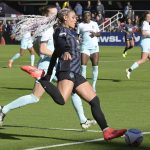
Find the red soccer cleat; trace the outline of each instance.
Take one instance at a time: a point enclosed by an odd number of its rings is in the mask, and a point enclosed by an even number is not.
[[[103,132],[104,140],[108,141],[109,140],[120,137],[123,135],[124,135],[124,133],[128,130],[126,129],[119,129],[119,130],[111,128],[109,128],[104,131]]]
[[[24,71],[31,75],[32,77],[38,79],[42,77],[45,73],[44,70],[36,68],[37,67],[31,66],[21,66],[20,68]]]

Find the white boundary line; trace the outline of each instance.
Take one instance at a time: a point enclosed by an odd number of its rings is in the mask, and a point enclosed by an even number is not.
[[[51,148],[61,147],[66,146],[79,145],[80,144],[89,143],[101,141],[105,140],[102,138],[98,138],[100,139],[87,140],[79,142],[65,143],[61,144],[51,145],[40,147],[38,147],[26,149],[24,150],[41,150]],[[66,131],[77,131],[80,129],[69,129]],[[96,132],[100,132],[102,131],[94,130],[88,130],[86,131],[94,132],[92,131]],[[144,135],[150,134],[150,132],[143,132],[143,136]],[[59,129],[63,130],[62,128],[55,128],[53,129],[58,129],[61,130]],[[67,129],[63,129],[65,130]]]
[[[81,129],[83,128],[79,129],[75,129],[63,128],[47,128],[41,127],[27,126],[19,126],[17,127],[22,127],[27,128],[25,127],[30,128],[42,130],[54,130],[67,131],[72,131],[83,132],[87,132],[100,133],[103,131],[99,130],[93,130]],[[8,126],[9,126],[9,125],[8,124]]]
[[[145,135],[150,134],[150,132],[142,132],[144,136]]]
[[[69,131],[73,131],[86,132],[98,132],[99,133],[103,131],[99,130],[89,130],[79,129],[75,129],[61,128],[46,128],[44,129],[52,130],[56,130]],[[42,129],[42,128],[41,127],[41,129]]]
[[[103,141],[105,139],[101,138],[100,139],[88,140],[80,142],[76,142],[68,143],[60,144],[52,145],[41,147],[34,148],[24,149],[27,150],[40,150],[50,148],[63,147],[64,146],[77,145],[87,143],[95,142],[99,141]]]

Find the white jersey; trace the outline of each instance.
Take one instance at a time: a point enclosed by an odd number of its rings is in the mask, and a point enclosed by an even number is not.
[[[88,49],[93,49],[93,47],[98,46],[98,38],[96,37],[91,38],[90,36],[91,32],[100,32],[98,25],[95,21],[90,21],[90,23],[83,23],[85,22],[79,23],[79,24],[77,28],[77,34],[79,34],[81,38],[81,42],[80,40],[81,46],[84,46]]]
[[[142,26],[141,30],[143,31],[147,31],[145,32],[150,33],[150,26],[149,22],[145,21],[144,21],[142,25]],[[150,40],[150,36],[146,37],[142,36],[142,38],[149,38]]]
[[[26,39],[31,38],[31,32],[27,32],[23,35],[23,39]]]
[[[48,51],[49,50],[53,52],[54,51],[54,47],[53,36],[54,30],[52,26],[51,28],[50,28],[43,32],[41,37],[40,42],[46,42],[47,44]],[[51,57],[50,57],[46,55],[40,54],[40,59],[38,63],[38,68],[44,70],[45,72],[46,75],[49,66]],[[54,68],[53,73],[51,79],[51,81],[54,77],[55,73],[55,69]]]
[[[47,42],[47,46],[49,50],[50,49],[53,53],[54,50],[54,46],[53,37],[54,30],[52,26],[51,28],[50,28],[43,32],[41,38],[41,42],[47,41],[45,42]]]
[[[150,36],[142,36],[140,46],[141,44],[142,51],[145,52],[150,52],[150,43],[149,45],[150,41]],[[150,26],[149,22],[145,21],[144,21],[142,25],[142,26],[141,30],[143,31],[147,31],[145,32],[150,33]]]

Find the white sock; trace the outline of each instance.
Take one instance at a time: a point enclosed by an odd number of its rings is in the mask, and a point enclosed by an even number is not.
[[[37,103],[39,100],[37,97],[32,94],[28,95],[27,95],[20,97],[8,104],[3,107],[2,112],[5,114],[9,112],[10,110],[24,106],[28,104],[35,103]]]
[[[72,103],[76,111],[80,121],[80,123],[85,123],[87,120],[86,116],[85,118],[83,107],[82,102],[80,98],[77,94],[72,94],[71,99],[72,97]]]
[[[86,65],[81,65],[81,72],[82,76],[86,79]]]
[[[13,61],[14,61],[20,57],[21,56],[20,53],[16,53],[11,59]]]
[[[33,55],[35,54],[31,55],[31,66],[34,66],[35,59],[35,55]]]
[[[54,67],[51,77],[50,82],[54,79],[54,80],[58,80],[57,79],[55,76],[56,72],[56,68]]]
[[[134,70],[139,67],[139,65],[136,61],[130,68],[132,69],[130,70]]]
[[[96,84],[98,77],[98,66],[92,66],[92,82],[93,80],[92,86],[95,91],[96,91]]]

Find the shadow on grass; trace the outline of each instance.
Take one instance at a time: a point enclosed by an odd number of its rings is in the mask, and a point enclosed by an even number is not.
[[[51,128],[37,127],[29,126],[15,125],[4,125],[3,128],[4,130],[4,127],[11,128],[28,128],[33,129],[46,130],[58,130],[63,131],[76,132],[86,132],[86,130],[78,129],[69,129],[65,128],[67,129],[61,128]]]
[[[97,80],[101,81],[99,80],[106,81],[119,82],[150,82],[150,80],[139,80],[141,79],[138,80],[133,79],[135,78],[128,80],[130,79],[124,78],[126,79],[120,79],[122,80],[118,79],[106,78],[99,78]],[[87,78],[88,80],[92,80],[92,78]]]
[[[32,88],[21,88],[9,87],[1,87],[1,88],[5,89],[9,89],[22,90],[30,90],[31,92]]]
[[[32,135],[20,134],[16,134],[4,133],[0,133],[0,139],[6,139],[19,140],[23,140],[20,138],[24,137],[31,138],[42,139],[40,138],[45,139],[49,139],[58,140],[69,141],[74,142],[78,142],[80,141],[71,139],[67,138],[69,139],[65,138],[55,137],[48,136],[44,136]]]
[[[10,134],[4,133],[0,133],[0,139],[6,139],[17,140],[21,140],[21,139],[16,137],[16,134]]]
[[[85,140],[78,140],[67,138],[54,137],[48,136],[43,136],[31,135],[23,134],[25,135],[19,134],[12,134],[4,133],[0,133],[0,139],[15,140],[22,140],[22,138],[36,138],[37,140],[42,138],[43,139],[49,139],[62,141],[69,142],[73,142],[69,144],[71,145],[67,145],[65,146],[70,146],[77,145],[86,144],[87,147],[87,143],[89,148],[89,149],[102,148],[102,150],[149,150],[150,148],[150,147],[142,146],[142,145],[138,147],[135,147],[129,146],[126,144],[122,142],[117,141],[113,140],[115,141],[106,142],[102,140],[96,142],[92,141],[89,142]],[[56,143],[56,147],[61,147],[61,145],[57,145]],[[80,143],[75,143],[78,142]],[[70,143],[65,143],[68,144]],[[65,144],[64,142],[63,144]]]
[[[31,134],[33,135],[22,134],[18,134],[4,133],[0,133],[0,139],[16,140],[23,140],[21,139],[25,137],[30,138],[43,139],[47,139],[58,140],[62,141],[75,142],[75,143],[78,142],[87,142],[84,140],[70,139],[69,137],[67,138],[61,138],[58,134],[59,137],[54,136],[56,137],[49,136],[35,135]],[[72,145],[74,145],[73,143]]]
[[[119,141],[115,141],[119,139],[117,139],[111,140],[113,141],[105,142],[101,137],[100,140],[96,142],[88,139],[88,141],[84,139],[85,140],[81,140],[79,137],[80,140],[74,139],[74,137],[70,138],[69,137],[67,138],[63,138],[58,135],[58,137],[56,136],[44,136],[40,135],[20,134],[0,133],[0,139],[17,140],[23,140],[22,138],[26,137],[28,138],[45,139],[59,140],[60,141],[71,142],[73,143],[69,145],[72,146],[77,144],[75,143],[78,142],[77,145],[85,144],[87,145],[88,143],[89,148],[93,149],[93,150],[98,148],[102,148],[102,150],[150,150],[150,147],[148,146],[142,146],[142,145],[138,147],[128,146],[125,142]],[[30,126],[12,125],[6,125],[1,129],[12,128],[30,128],[42,130],[58,130],[69,131],[71,135],[71,132],[82,132],[82,130],[75,129],[69,130],[66,129],[66,130],[59,128],[48,128],[36,127]],[[65,135],[61,135],[63,136],[65,137]],[[65,144],[64,142],[63,144]],[[4,128],[5,127],[7,128]]]
[[[102,78],[97,80],[101,80],[105,81],[106,79],[106,81],[119,82],[124,81],[122,80],[116,79],[112,79],[108,78],[110,79]]]
[[[3,68],[10,68],[6,66],[2,66],[4,67],[0,67]]]

